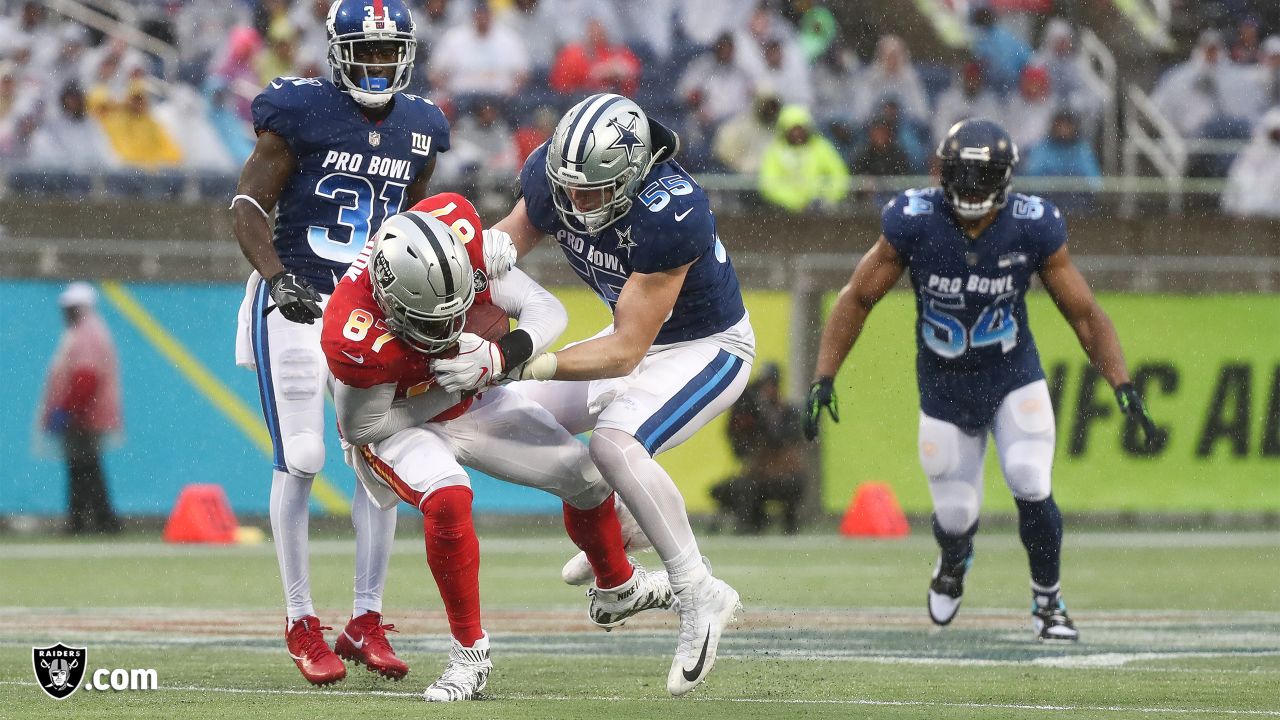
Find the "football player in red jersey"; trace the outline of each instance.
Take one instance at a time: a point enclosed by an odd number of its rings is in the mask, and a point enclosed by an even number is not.
[[[564,330],[568,318],[558,300],[514,267],[499,277],[489,275],[476,210],[461,195],[446,193],[425,199],[407,212],[389,218],[339,283],[326,307],[322,347],[335,380],[334,398],[347,458],[374,504],[385,509],[403,499],[423,512],[428,563],[441,593],[453,640],[448,664],[442,676],[424,691],[427,701],[472,700],[485,686],[490,669],[489,640],[481,625],[478,582],[479,548],[471,517],[472,494],[463,464],[509,482],[546,490],[564,500],[564,522],[570,538],[589,556],[596,579],[589,615],[596,624],[610,629],[641,610],[670,607],[673,595],[665,572],[650,572],[632,564],[626,554],[611,488],[604,482],[585,448],[540,406],[502,387],[486,387],[483,392],[446,390],[434,383],[429,361],[462,353],[478,357],[476,388],[543,351]],[[517,328],[506,333],[507,316],[517,318]],[[335,650],[347,652],[343,637]],[[486,330],[487,338],[465,330]]]

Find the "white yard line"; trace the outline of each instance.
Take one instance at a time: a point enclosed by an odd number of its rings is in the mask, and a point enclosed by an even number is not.
[[[1053,705],[932,701],[902,701],[861,698],[826,699],[778,699],[693,697],[679,702],[715,703],[720,702],[767,705],[817,705],[1007,710],[1022,710],[1064,713],[1083,712],[1136,713],[1166,715],[1216,714],[1234,716],[1280,717],[1280,710],[1264,709],[1188,708],[1070,705]],[[158,688],[163,692],[232,694],[239,695],[340,697],[381,697],[417,699],[422,696],[417,692],[277,689],[230,688],[188,685]],[[590,696],[578,697],[550,695],[493,694],[490,699],[520,702],[632,702],[667,703],[672,702],[668,697],[628,698],[616,696]],[[0,685],[35,686],[32,682],[0,681]]]

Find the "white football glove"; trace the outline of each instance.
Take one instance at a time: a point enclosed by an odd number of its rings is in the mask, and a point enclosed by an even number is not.
[[[482,231],[483,255],[490,278],[501,278],[517,263],[517,252],[513,241],[510,235],[504,231],[489,228]]]
[[[497,382],[505,369],[501,351],[497,345],[471,333],[464,332],[460,335],[458,343],[458,353],[456,357],[431,360],[431,370],[440,386],[451,392],[458,392],[474,390]]]

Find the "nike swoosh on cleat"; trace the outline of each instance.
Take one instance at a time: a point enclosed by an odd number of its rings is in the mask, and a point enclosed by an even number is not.
[[[681,668],[685,679],[690,682],[695,682],[700,675],[705,661],[711,628],[708,627],[707,633],[698,661],[692,669]]]
[[[682,221],[692,210],[694,208],[687,208],[684,212],[680,213],[676,213],[674,216],[675,221],[678,222]]]
[[[343,634],[354,647],[354,648],[358,650],[362,648],[366,638],[363,637],[358,641],[353,638],[347,633],[346,634],[345,630]]]

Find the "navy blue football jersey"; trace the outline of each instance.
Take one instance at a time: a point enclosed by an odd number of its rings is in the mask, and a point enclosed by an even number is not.
[[[917,370],[922,412],[972,431],[989,425],[1003,398],[1011,391],[1045,377],[1029,325],[1024,295],[1046,259],[1066,243],[1065,221],[1060,210],[1042,198],[1014,193],[988,229],[971,241],[956,222],[939,188],[907,191],[885,206],[882,215],[882,234],[909,266],[909,276],[917,298]]]
[[[276,133],[287,142],[298,164],[279,198],[273,241],[284,267],[311,282],[320,293],[328,294],[385,218],[404,208],[405,192],[434,154],[449,148],[449,125],[443,113],[430,101],[414,95],[396,94],[390,115],[377,123],[366,118],[355,100],[326,79],[282,77],[272,81],[251,103],[255,131]]]
[[[537,229],[554,237],[576,273],[612,310],[628,277],[634,272],[647,274],[673,269],[692,262],[673,309],[654,342],[659,345],[701,339],[730,328],[745,316],[739,283],[727,250],[716,234],[715,220],[704,191],[674,160],[660,163],[644,178],[630,211],[595,237],[564,223],[555,209],[550,181],[545,171],[547,147],[545,143],[529,156],[520,175],[521,190],[530,220]]]

